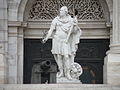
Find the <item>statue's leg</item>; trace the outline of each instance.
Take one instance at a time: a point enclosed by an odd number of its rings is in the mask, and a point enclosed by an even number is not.
[[[74,64],[74,60],[75,56],[73,53],[70,57],[70,65]]]
[[[68,55],[64,55],[64,61],[65,69],[64,67],[65,71],[65,76],[69,79],[71,80],[72,78],[70,74],[70,68],[71,64],[70,57]]]
[[[63,68],[63,64],[62,55],[57,55],[57,62],[59,69],[59,73],[57,75],[58,78],[62,77],[63,75],[64,77]]]
[[[53,55],[55,60],[58,66],[58,63],[57,54],[55,54]]]

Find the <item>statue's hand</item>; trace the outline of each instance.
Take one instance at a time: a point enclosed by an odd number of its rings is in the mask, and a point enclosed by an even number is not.
[[[43,44],[46,43],[47,39],[45,37],[42,41]]]

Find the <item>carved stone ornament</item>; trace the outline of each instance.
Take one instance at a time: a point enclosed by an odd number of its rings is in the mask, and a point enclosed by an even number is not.
[[[79,64],[75,62],[73,62],[75,63],[71,65],[71,69],[70,73],[71,77],[75,79],[79,79],[79,76],[82,75],[83,71],[83,70],[80,64]]]
[[[58,12],[61,7],[65,5],[66,6],[68,7],[70,13],[72,13],[74,9],[77,9],[78,11],[78,19],[81,20],[104,20],[105,18],[103,9],[99,1],[100,0],[34,0],[34,2],[31,8],[30,9],[29,14],[29,18],[27,19],[32,20],[51,19],[55,18],[58,14],[60,12]]]

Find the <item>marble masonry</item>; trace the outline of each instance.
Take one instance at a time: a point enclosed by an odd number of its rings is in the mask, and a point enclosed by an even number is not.
[[[25,64],[24,63],[25,57],[24,59],[25,54],[24,52],[26,49],[24,40],[27,39],[32,39],[30,40],[39,39],[43,39],[44,36],[49,29],[52,21],[58,14],[58,10],[64,5],[68,7],[69,13],[71,13],[73,9],[77,8],[78,10],[78,27],[80,27],[82,31],[82,35],[80,37],[81,39],[86,40],[91,40],[89,39],[96,40],[102,39],[105,40],[110,40],[109,49],[106,53],[106,56],[104,56],[104,65],[102,66],[103,70],[103,83],[100,87],[108,88],[112,87],[112,89],[110,90],[120,90],[116,85],[120,86],[120,0],[68,0],[0,0],[0,85],[0,90],[8,90],[10,84],[18,84],[18,86],[24,84],[24,68]],[[7,83],[8,87],[7,85],[6,89],[3,89]],[[25,88],[29,88],[29,84],[28,86],[25,86]],[[97,88],[97,86],[95,83],[94,87]],[[86,86],[81,86],[86,89]],[[104,85],[109,85],[109,87]],[[101,90],[103,89],[99,89],[97,90]],[[85,89],[80,89],[83,90]]]

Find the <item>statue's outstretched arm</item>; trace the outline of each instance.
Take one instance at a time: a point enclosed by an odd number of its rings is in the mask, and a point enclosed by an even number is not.
[[[46,37],[41,41],[44,43],[49,39],[49,38],[52,34],[54,29],[54,26],[52,24],[51,26]]]

